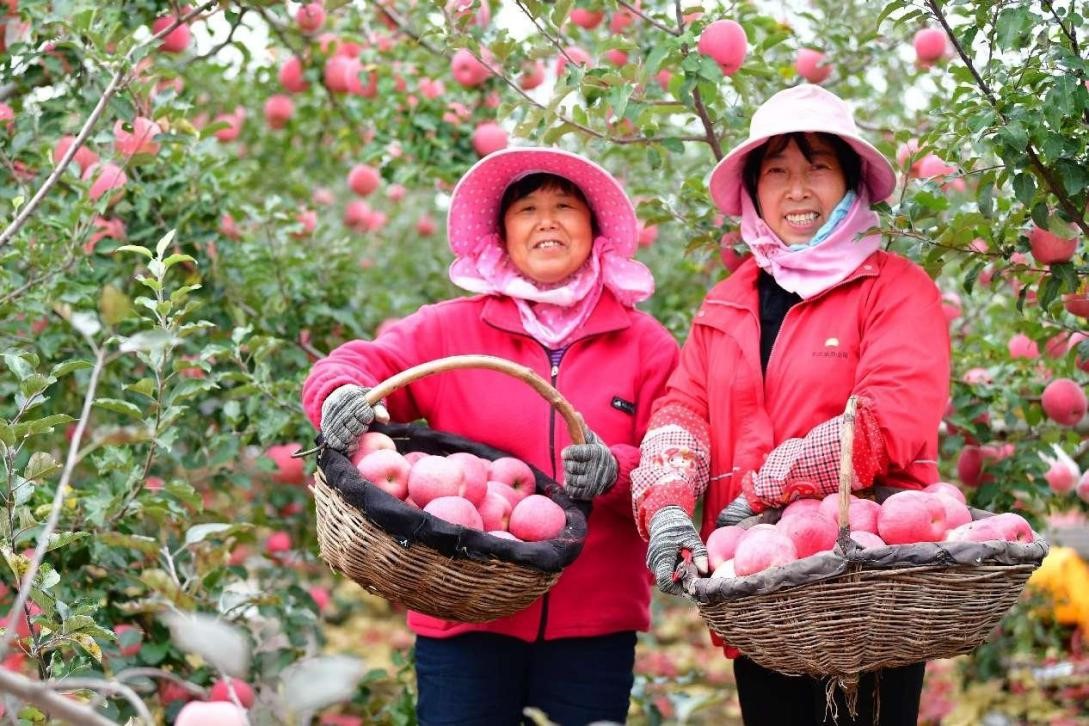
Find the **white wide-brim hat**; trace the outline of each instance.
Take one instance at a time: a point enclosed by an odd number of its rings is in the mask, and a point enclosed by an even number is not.
[[[759,107],[753,115],[748,139],[730,151],[713,169],[708,183],[712,199],[723,213],[739,217],[742,209],[742,194],[747,193],[742,176],[747,155],[775,136],[798,132],[822,132],[838,135],[862,158],[861,178],[871,202],[883,201],[892,193],[896,185],[896,174],[889,160],[877,149],[862,138],[849,106],[838,96],[816,84],[803,84],[777,92]]]
[[[600,233],[614,244],[617,252],[626,257],[632,256],[637,248],[638,234],[638,221],[631,201],[618,181],[602,167],[577,154],[558,149],[535,147],[516,147],[498,151],[484,157],[466,172],[454,188],[447,218],[447,231],[450,249],[457,255],[472,253],[481,238],[500,232],[499,208],[503,193],[512,182],[534,173],[548,173],[568,179],[582,191],[593,213]]]

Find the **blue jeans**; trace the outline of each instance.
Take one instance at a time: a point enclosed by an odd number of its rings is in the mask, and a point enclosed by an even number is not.
[[[561,726],[581,726],[598,720],[625,723],[633,681],[635,632],[624,632],[597,637],[573,638],[528,643],[512,637],[488,633],[470,633],[445,639],[417,636],[415,652],[418,689],[417,715],[420,726],[505,726],[523,723],[523,708],[536,707]]]

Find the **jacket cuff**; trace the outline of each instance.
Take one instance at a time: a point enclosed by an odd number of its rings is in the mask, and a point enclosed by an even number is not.
[[[648,528],[649,522],[656,513],[667,506],[680,506],[691,518],[695,508],[695,496],[687,483],[681,480],[673,480],[652,486],[638,506],[636,521],[639,534],[645,540],[649,538]]]

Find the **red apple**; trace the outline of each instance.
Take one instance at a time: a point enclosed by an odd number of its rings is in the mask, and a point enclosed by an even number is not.
[[[887,544],[902,544],[940,541],[945,535],[945,507],[936,497],[915,491],[904,491],[892,495],[882,503],[878,521],[878,534]]]
[[[317,226],[318,219],[317,214],[314,210],[303,208],[297,214],[295,220],[302,227],[297,231],[292,233],[293,237],[301,239],[306,237],[313,233]]]
[[[521,540],[529,542],[550,540],[560,535],[566,526],[566,515],[563,508],[544,495],[532,494],[521,500],[512,510],[509,521],[509,531]]]
[[[415,226],[417,233],[421,236],[425,237],[433,235],[437,230],[437,226],[434,220],[429,215],[423,215],[417,219]]]
[[[188,702],[193,699],[194,695],[181,685],[171,680],[165,679],[159,681],[158,694],[160,702],[164,707],[176,701]]]
[[[490,70],[467,49],[461,49],[455,52],[451,60],[451,72],[456,81],[464,87],[468,88],[478,86],[487,80],[492,74]]]
[[[143,632],[141,628],[130,624],[120,624],[114,627],[114,631],[118,638],[118,646],[120,654],[125,657],[130,657],[136,655],[140,650],[143,638]]]
[[[887,546],[886,544],[877,534],[867,531],[852,531],[849,536],[860,546],[865,549]]]
[[[305,92],[309,87],[309,83],[303,78],[303,68],[301,59],[295,55],[283,62],[278,73],[278,79],[282,87],[289,93],[298,93]]]
[[[700,53],[713,59],[720,67],[725,75],[732,75],[740,68],[747,54],[747,37],[745,31],[740,24],[732,20],[717,20],[705,27],[700,36],[697,48]]]
[[[568,59],[576,65],[585,68],[589,68],[593,66],[592,58],[586,50],[576,46],[569,46],[564,49],[564,53],[559,54],[556,61],[556,77],[562,76],[565,71]]]
[[[529,494],[516,490],[509,485],[505,483],[492,480],[487,481],[487,491],[501,496],[509,502],[512,509],[519,501]]]
[[[126,123],[122,120],[116,120],[114,127],[114,137],[116,150],[124,157],[131,157],[139,154],[150,155],[156,155],[160,148],[160,142],[155,141],[155,136],[162,133],[161,126],[150,119],[140,116],[136,116],[131,123],[131,130],[126,129]]]
[[[1078,238],[1064,238],[1035,225],[1028,235],[1032,256],[1038,263],[1047,265],[1071,261],[1078,246]]]
[[[629,63],[629,57],[628,53],[619,49],[609,49],[604,54],[605,58],[613,65],[621,68]]]
[[[420,451],[411,451],[404,454],[406,460],[411,466],[421,459],[429,455],[427,453]]]
[[[390,436],[378,431],[367,431],[360,437],[358,449],[352,457],[353,464],[358,464],[362,457],[372,452],[380,450],[396,450],[396,444]]]
[[[707,538],[706,546],[708,551],[708,559],[710,568],[714,571],[724,562],[733,559],[737,546],[742,537],[745,533],[745,529],[735,525],[731,525],[715,528]]]
[[[646,225],[640,221],[638,235],[638,243],[640,247],[649,247],[658,239],[658,229],[657,225]]]
[[[787,535],[772,528],[771,531],[750,532],[738,543],[734,558],[734,568],[738,576],[745,576],[763,571],[769,568],[787,564],[797,559],[797,553],[794,543]]]
[[[710,578],[732,578],[737,577],[735,563],[734,559],[729,559],[721,562],[717,567],[713,568]]]
[[[807,498],[794,500],[784,508],[780,517],[780,521],[790,516],[795,516],[799,514],[806,513],[822,512],[821,508],[822,500]]]
[[[384,448],[370,452],[361,458],[356,466],[362,477],[396,498],[404,500],[408,493],[408,479],[411,466],[400,453],[394,450]]]
[[[987,518],[960,525],[948,531],[944,539],[946,541],[953,542],[958,541],[975,542],[1002,541],[1004,537],[1003,533],[989,520],[993,518]]]
[[[74,154],[73,159],[78,165],[82,173],[99,161],[99,157],[96,153],[85,146],[81,146]],[[58,163],[63,156],[68,150],[75,140],[75,136],[69,135],[64,135],[57,141],[53,151],[52,158],[54,163]]]
[[[933,494],[938,494],[948,496],[964,504],[966,503],[966,498],[963,492],[955,485],[945,482],[938,481],[927,485],[922,491]]]
[[[1052,461],[1050,466],[1044,477],[1052,491],[1056,493],[1065,493],[1075,488],[1079,480],[1079,473],[1076,469],[1072,469],[1069,465],[1056,459]]]
[[[477,509],[464,497],[454,495],[452,496],[440,496],[431,500],[423,507],[423,511],[453,524],[482,531],[484,527],[482,518]]]
[[[190,29],[186,24],[182,24],[162,37],[160,43],[160,49],[165,52],[174,53],[181,53],[188,47],[190,40]],[[178,17],[171,15],[166,15],[155,19],[152,24],[152,34],[156,35],[177,21]],[[185,8],[183,15],[188,14],[189,9]]]
[[[848,518],[848,526],[851,531],[863,531],[876,534],[878,529],[878,517],[882,506],[873,500],[852,497],[849,505]],[[838,514],[837,516],[837,527],[838,525]]]
[[[94,180],[88,192],[89,197],[95,202],[109,191],[117,190],[110,198],[109,204],[113,204],[120,200],[124,193],[124,188],[128,181],[128,177],[122,169],[112,162],[102,162],[91,165],[82,174],[82,180]]]
[[[798,559],[807,557],[818,552],[830,550],[835,546],[838,530],[837,525],[829,519],[818,512],[810,512],[797,514],[780,522],[777,527],[792,541]]]
[[[233,702],[230,693],[232,686],[239,703],[247,709],[253,706],[255,698],[252,688],[247,682],[236,678],[229,678],[230,686],[227,679],[219,679],[214,682],[209,692],[208,702],[224,701]]]
[[[479,156],[483,157],[496,151],[506,148],[508,144],[508,133],[495,122],[485,122],[478,125],[472,135],[472,142],[474,149]]]
[[[318,585],[309,587],[308,592],[317,606],[319,613],[325,611],[331,603],[332,597],[328,589]]]
[[[979,446],[965,446],[958,457],[957,466],[958,479],[967,487],[977,487],[987,479],[982,470],[983,464],[983,457]]]
[[[425,508],[428,503],[439,497],[460,496],[464,490],[465,471],[463,466],[458,461],[439,456],[424,456],[412,466],[409,473],[408,486],[409,495],[416,504]]]
[[[1047,416],[1060,425],[1071,427],[1077,424],[1086,415],[1087,403],[1086,396],[1080,385],[1067,377],[1054,380],[1045,387],[1040,401]]]
[[[280,129],[284,127],[294,114],[294,104],[292,100],[289,96],[281,94],[277,94],[267,98],[264,108],[264,112],[267,125],[273,129]]]
[[[913,40],[913,45],[916,52],[917,61],[924,66],[931,64],[943,57],[946,51],[946,36],[943,30],[935,28],[924,28],[916,33]]]
[[[536,490],[536,481],[534,473],[527,463],[514,457],[502,457],[491,462],[489,474],[489,479],[506,484],[524,496],[532,495]]]
[[[457,452],[447,455],[447,459],[455,461],[461,464],[465,473],[463,492],[458,492],[475,505],[479,505],[483,500],[488,489],[487,484],[489,478],[490,462],[475,455],[467,452]]]
[[[587,30],[592,30],[598,26],[602,21],[604,17],[604,11],[594,11],[583,8],[576,8],[571,10],[569,17],[571,22]]]
[[[1029,524],[1022,516],[1015,513],[1001,513],[988,518],[990,524],[1000,532],[1006,541],[1015,542],[1032,543],[1035,539],[1035,535]]]
[[[1089,318],[1089,295],[1083,293],[1077,294],[1074,293],[1070,294],[1064,294],[1062,297],[1064,308],[1073,315],[1083,318]]]
[[[972,516],[966,504],[953,497],[946,493],[933,494],[945,509],[945,525],[947,529],[954,528],[972,521]]]
[[[1089,471],[1082,475],[1082,476],[1075,490],[1077,496],[1084,502],[1089,502]]]
[[[833,69],[833,65],[824,63],[824,53],[813,49],[803,48],[796,53],[795,68],[796,72],[810,83],[819,84],[824,82],[830,75]]]
[[[312,34],[321,29],[325,22],[326,16],[325,10],[321,2],[310,2],[300,6],[295,15],[296,24],[300,31],[305,34]]]
[[[277,531],[269,535],[265,541],[264,548],[266,553],[274,556],[280,553],[286,552],[291,550],[293,545],[291,537],[287,532],[281,531]]]
[[[541,85],[545,79],[545,69],[543,63],[538,60],[533,61],[528,61],[524,64],[523,69],[518,81],[519,87],[527,91],[534,89]]]
[[[350,171],[347,178],[348,185],[354,193],[362,197],[366,197],[375,191],[379,186],[381,179],[379,172],[375,169],[365,164],[356,164]]]
[[[174,721],[174,726],[248,726],[249,722],[245,710],[240,708],[233,703],[190,701],[178,713]]]
[[[1008,344],[1008,348],[1011,359],[1034,359],[1039,357],[1039,349],[1036,342],[1024,334],[1018,333],[1011,337]]]
[[[513,507],[510,501],[500,494],[487,491],[482,501],[477,505],[483,524],[483,528],[487,531],[506,530]]]
[[[300,485],[305,482],[304,461],[300,458],[293,458],[290,454],[301,449],[301,445],[296,442],[285,443],[268,447],[265,455],[277,465],[273,478],[277,482],[287,484]]]

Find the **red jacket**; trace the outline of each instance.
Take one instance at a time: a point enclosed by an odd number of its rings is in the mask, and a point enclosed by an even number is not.
[[[547,349],[525,333],[513,300],[495,295],[462,298],[426,306],[389,329],[374,342],[356,341],[346,343],[315,364],[303,387],[303,406],[312,423],[319,425],[322,401],[338,386],[351,383],[370,386],[402,370],[433,359],[462,354],[491,354],[526,366],[551,382],[584,418],[588,427],[609,445],[618,462],[618,484],[594,502],[584,549],[549,593],[524,610],[509,617],[482,624],[461,624],[410,612],[409,626],[418,634],[442,638],[474,630],[499,633],[527,640],[598,635],[649,628],[650,579],[644,563],[646,547],[633,525],[629,473],[638,464],[638,445],[647,427],[653,400],[661,394],[678,358],[677,342],[648,314],[622,306],[605,290],[597,307],[556,368],[551,370]],[[494,370],[472,369],[437,374],[418,380],[388,397],[390,417],[397,422],[425,418],[430,426],[508,451],[558,480],[562,478],[561,449],[571,443],[564,421],[529,385]]]
[[[792,307],[785,316],[764,374],[761,370],[757,281],[759,269],[751,260],[710,291],[696,315],[678,367],[668,383],[666,395],[655,404],[655,411],[670,405],[682,405],[710,424],[710,477],[704,500],[702,528],[705,535],[713,528],[716,515],[740,493],[740,473],[758,470],[769,452],[786,439],[805,436],[814,426],[842,414],[849,395],[857,394],[870,400],[888,458],[888,467],[874,483],[916,488],[937,480],[937,432],[949,393],[950,353],[948,332],[937,287],[918,265],[892,254],[878,251],[841,283]]]

